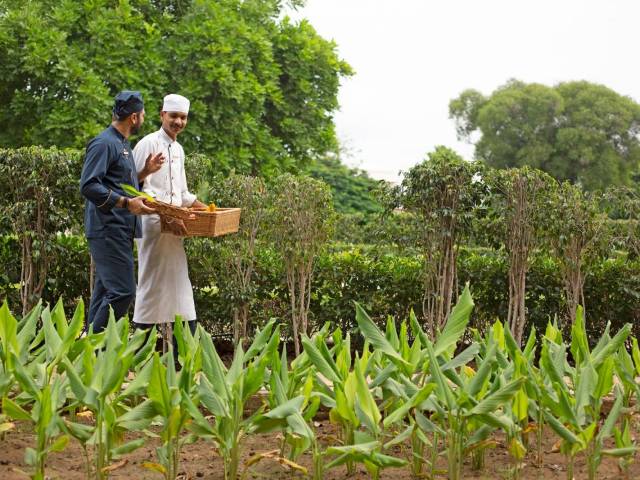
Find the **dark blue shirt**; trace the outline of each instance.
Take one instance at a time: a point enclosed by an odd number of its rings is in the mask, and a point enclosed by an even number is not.
[[[85,234],[87,238],[103,238],[107,236],[125,236],[129,238],[141,236],[141,226],[139,217],[130,213],[128,209],[114,207],[121,196],[126,196],[120,184],[128,184],[139,190],[139,184],[131,147],[127,140],[114,126],[110,126],[89,142],[87,146],[80,184],[81,193],[85,198]]]

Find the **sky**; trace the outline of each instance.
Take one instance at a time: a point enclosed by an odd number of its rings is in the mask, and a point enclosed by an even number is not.
[[[346,164],[366,170],[375,178],[398,181],[400,171],[406,171],[421,161],[438,145],[447,145],[466,158],[473,159],[473,146],[457,140],[454,121],[448,118],[448,102],[466,89],[473,88],[487,95],[512,78],[551,85],[564,81],[585,80],[606,85],[621,94],[640,100],[640,52],[637,32],[640,15],[640,0],[307,0],[306,5],[290,15],[295,19],[306,18],[324,38],[335,41],[339,55],[353,67],[355,75],[342,81],[339,94],[340,110],[335,113],[337,134],[346,153],[342,159]]]

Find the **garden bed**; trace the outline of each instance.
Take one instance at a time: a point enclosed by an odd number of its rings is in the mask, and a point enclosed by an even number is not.
[[[181,454],[181,479],[223,479],[223,462],[210,442],[199,441],[194,444],[186,446]],[[24,449],[35,444],[35,437],[27,425],[19,422],[16,429],[8,433],[2,443],[0,454],[0,477],[4,480],[23,480],[27,477],[15,469],[29,471],[24,463]],[[543,446],[544,454],[542,468],[536,466],[535,450],[531,452],[525,460],[525,465],[521,475],[521,479],[566,479],[566,464],[564,456],[556,451],[557,436],[549,430],[544,437]],[[162,475],[142,466],[146,462],[155,462],[157,441],[149,437],[145,446],[115,462],[114,466],[122,464],[111,472],[111,479],[161,479]],[[63,452],[51,454],[47,461],[47,474],[50,479],[78,480],[86,478],[82,449],[77,442],[71,442]],[[464,464],[463,478],[476,480],[508,478],[509,456],[503,444],[504,436],[496,435],[497,448],[487,451],[485,469],[479,472],[471,470],[470,460]],[[243,440],[241,470],[245,470],[245,462],[249,457],[277,449],[282,437],[278,434],[250,435]],[[250,467],[245,478],[251,479],[262,478],[305,478],[300,474],[282,466],[275,459],[265,459]],[[616,459],[605,458],[599,469],[598,479],[603,480],[624,478],[618,468]],[[382,471],[381,479],[408,479],[412,476],[407,468],[392,468]],[[575,461],[575,480],[587,479],[586,458],[580,454]],[[337,432],[333,425],[328,422],[316,423],[320,438],[335,436]],[[343,479],[347,477],[345,467],[340,467],[326,471],[325,478],[329,480]],[[370,477],[362,465],[358,465],[356,473],[351,479],[365,479]],[[629,471],[629,478],[640,478],[640,464],[634,464]],[[304,454],[298,463],[311,469],[311,455]],[[444,473],[437,478],[445,478],[446,463],[443,457],[439,466]],[[402,447],[396,447],[394,454],[403,456]],[[131,434],[130,439],[137,438]]]

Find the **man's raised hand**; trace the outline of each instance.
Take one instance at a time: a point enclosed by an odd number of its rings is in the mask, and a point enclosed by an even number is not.
[[[149,154],[145,161],[145,164],[143,168],[138,174],[138,179],[141,183],[149,175],[159,170],[162,166],[164,162],[165,158],[163,152],[158,152],[154,154]]]
[[[145,161],[145,169],[149,174],[158,171],[162,166],[164,162],[165,158],[163,152],[159,152],[155,154],[149,154]]]

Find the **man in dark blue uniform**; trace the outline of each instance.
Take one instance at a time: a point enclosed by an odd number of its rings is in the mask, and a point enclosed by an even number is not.
[[[133,239],[141,236],[141,225],[138,215],[155,213],[143,203],[143,197],[127,198],[120,184],[128,184],[139,190],[139,181],[128,137],[138,131],[144,120],[145,111],[141,93],[132,91],[122,91],[115,98],[111,125],[88,143],[80,183],[81,192],[85,199],[85,232],[96,269],[96,276],[89,310],[87,328],[92,327],[94,332],[100,332],[106,327],[109,316],[109,305],[113,308],[116,319],[125,315],[135,295],[136,285],[134,277]],[[146,166],[140,176],[145,176],[160,168],[163,158],[157,155],[146,159]]]

